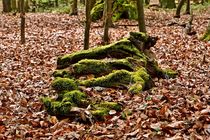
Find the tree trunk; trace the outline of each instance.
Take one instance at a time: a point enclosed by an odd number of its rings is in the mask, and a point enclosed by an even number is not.
[[[21,44],[24,44],[25,42],[25,13],[24,9],[25,11],[24,6],[24,0],[20,0],[20,8],[21,14],[20,12],[21,24]]]
[[[96,2],[96,0],[92,0],[91,3],[91,10],[93,8]]]
[[[28,12],[30,7],[29,6],[29,2],[30,1],[26,0],[24,2],[24,8],[25,12]]]
[[[11,0],[4,0],[2,1],[3,3],[3,12],[8,13],[6,12],[11,12],[12,8],[11,10]]]
[[[185,0],[180,0],[178,6],[176,10],[176,15],[173,17],[177,18],[180,18],[180,15],[181,9],[184,4]]]
[[[146,33],[145,21],[144,14],[143,0],[137,0],[137,4],[138,14],[138,21],[139,31],[142,32]]]
[[[105,0],[105,6],[104,4],[105,8],[104,8],[106,15],[105,13],[105,18],[104,31],[104,35],[103,40],[105,44],[108,44],[109,40],[109,38],[108,31],[112,21],[111,14],[112,16],[112,0]]]
[[[36,0],[33,0],[31,1],[32,5],[32,12],[36,12]]]
[[[73,2],[71,6],[71,10],[72,10],[70,14],[71,15],[78,15],[77,1],[78,0],[73,0]]]
[[[186,6],[186,10],[185,14],[190,14],[190,0],[185,1],[187,2]]]
[[[17,9],[16,0],[11,0],[11,9],[14,11],[18,10]]]
[[[90,49],[89,48],[89,34],[91,22],[91,17],[90,13],[91,9],[91,1],[93,0],[86,0],[86,20],[85,24],[86,22],[85,26],[85,30],[84,45],[84,50]]]
[[[55,6],[58,7],[59,5],[58,0],[55,0]]]
[[[163,8],[167,8],[171,9],[176,8],[175,0],[161,0],[161,7]]]

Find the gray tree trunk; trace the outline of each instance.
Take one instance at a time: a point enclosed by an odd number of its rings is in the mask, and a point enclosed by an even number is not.
[[[3,12],[8,13],[6,12],[11,12],[12,8],[11,10],[11,1],[9,0],[2,0],[3,8]]]
[[[180,18],[180,15],[181,9],[184,4],[184,2],[187,0],[180,0],[176,10],[175,18]]]
[[[71,11],[70,15],[78,15],[77,1],[78,0],[73,0],[73,2],[71,6]]]
[[[185,1],[187,2],[186,6],[186,10],[185,14],[190,14],[190,0]]]

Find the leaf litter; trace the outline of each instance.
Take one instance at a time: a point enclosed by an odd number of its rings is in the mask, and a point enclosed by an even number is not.
[[[195,13],[195,19],[193,22],[193,28],[198,34],[194,36],[189,36],[184,33],[183,27],[179,26],[167,26],[169,22],[174,21],[172,12],[157,11],[145,10],[147,30],[150,35],[158,36],[159,40],[152,50],[154,52],[161,67],[165,68],[169,67],[179,72],[179,76],[174,79],[155,79],[156,88],[132,96],[122,89],[112,89],[97,87],[95,89],[89,88],[85,90],[92,96],[97,98],[97,100],[118,101],[125,107],[124,112],[124,117],[113,109],[108,113],[112,116],[107,117],[105,121],[88,124],[81,123],[76,120],[66,119],[60,120],[54,116],[48,115],[44,109],[40,100],[40,96],[56,96],[50,86],[52,79],[52,74],[56,67],[56,60],[58,56],[68,53],[70,53],[83,49],[84,29],[84,13],[78,17],[74,16],[50,14],[30,13],[26,15],[26,45],[20,45],[19,41],[20,37],[19,33],[20,31],[19,26],[20,22],[19,15],[15,16],[2,14],[0,18],[0,114],[0,139],[87,139],[175,139],[208,139],[210,132],[210,116],[209,112],[210,86],[210,48],[209,42],[200,41],[198,37],[203,34],[208,23],[209,12],[205,11],[202,13]],[[128,36],[129,31],[138,31],[137,26],[128,26],[131,25],[137,25],[137,21],[121,20],[116,23],[116,25],[123,25],[110,29],[111,43],[123,37]],[[102,41],[103,28],[95,26],[102,25],[101,21],[91,25],[90,40],[91,48],[100,45]],[[190,16],[184,15],[177,22],[187,22]],[[83,118],[87,118],[82,112]]]

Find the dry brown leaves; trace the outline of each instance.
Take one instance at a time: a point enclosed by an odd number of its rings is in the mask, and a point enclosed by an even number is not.
[[[207,139],[210,134],[210,107],[209,109],[210,90],[209,86],[210,80],[210,45],[206,42],[199,41],[196,36],[188,36],[184,34],[184,29],[179,26],[167,26],[167,23],[174,20],[171,13],[146,11],[146,21],[148,33],[160,38],[156,46],[152,48],[158,59],[159,64],[164,68],[169,67],[179,72],[179,76],[174,79],[155,79],[156,85],[154,89],[144,92],[139,95],[131,96],[125,91],[120,89],[106,89],[101,92],[94,89],[87,89],[87,93],[99,100],[114,101],[118,101],[124,106],[125,111],[133,112],[125,120],[121,118],[119,113],[114,112],[110,112],[113,116],[108,118],[103,122],[97,122],[92,125],[88,124],[78,123],[77,121],[68,119],[60,120],[53,116],[49,116],[44,110],[40,101],[40,96],[55,96],[54,92],[50,89],[50,84],[52,80],[51,74],[56,67],[56,60],[57,56],[77,51],[82,49],[84,28],[83,23],[84,17],[70,17],[66,15],[40,14],[27,14],[26,21],[26,45],[19,45],[19,26],[20,20],[18,16],[4,15],[0,15],[0,119],[0,139],[71,139],[80,139],[82,138],[91,139],[171,139],[175,140],[182,139]],[[119,27],[111,29],[110,34],[112,42],[128,35],[129,31],[137,31],[137,26],[119,26]],[[207,25],[209,15],[205,12],[201,14],[196,13],[193,29],[197,32],[198,35],[203,33]],[[101,43],[101,37],[103,33],[103,28],[92,28],[90,35],[91,47]],[[123,20],[116,23],[120,25],[138,24],[134,21]],[[186,22],[190,16],[184,16],[175,22]],[[92,24],[93,27],[101,25],[101,22]]]

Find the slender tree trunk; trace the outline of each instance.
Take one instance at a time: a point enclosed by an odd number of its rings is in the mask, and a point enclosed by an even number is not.
[[[185,14],[190,14],[190,0],[185,1],[187,2],[186,6],[186,10]]]
[[[86,0],[86,20],[85,24],[86,22],[85,27],[85,31],[84,44],[84,48],[85,50],[89,49],[89,34],[91,22],[91,17],[90,13],[91,9],[91,1],[93,0]]]
[[[11,0],[11,9],[15,11],[17,10],[16,0]]]
[[[18,8],[17,8],[19,13],[20,11],[21,13],[21,0],[18,0],[17,5],[18,3]]]
[[[32,12],[36,12],[36,0],[33,0],[31,1],[32,5]]]
[[[20,8],[21,14],[20,12],[21,24],[21,44],[24,44],[25,42],[25,13],[24,9],[25,11],[24,6],[24,0],[20,0]]]
[[[59,5],[58,0],[55,0],[55,6],[58,7]]]
[[[176,13],[174,17],[176,18],[180,18],[180,14],[182,6],[184,5],[185,0],[180,0],[176,10]]]
[[[30,7],[29,6],[29,2],[30,1],[26,0],[24,2],[24,9],[25,11],[23,12],[28,12]]]
[[[146,33],[145,20],[144,15],[144,11],[143,2],[144,4],[143,0],[137,0],[137,4],[138,14],[138,21],[139,31],[142,32]]]
[[[3,8],[3,12],[8,13],[6,12],[11,12],[12,8],[11,10],[11,0],[2,0]]]
[[[70,14],[71,15],[78,15],[77,1],[78,0],[73,0],[73,2],[71,6],[71,10],[72,10]]]
[[[103,40],[105,44],[108,44],[109,42],[109,35],[108,34],[109,28],[112,22],[112,17],[111,19],[112,13],[112,0],[105,0],[105,6],[104,4],[105,8],[104,7],[105,11],[105,14],[106,12],[105,17],[104,32]]]
[[[92,0],[91,3],[91,10],[93,8],[96,2],[96,0]]]

